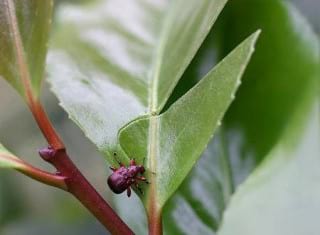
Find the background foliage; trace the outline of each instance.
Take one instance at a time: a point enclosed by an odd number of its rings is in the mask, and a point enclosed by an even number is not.
[[[240,226],[247,221],[234,222],[234,215],[241,215],[244,220],[251,218],[244,215],[241,206],[247,208],[252,202],[250,214],[254,215],[268,205],[266,198],[256,202],[245,195],[254,195],[258,193],[268,197],[277,189],[276,194],[278,199],[289,195],[283,195],[281,189],[275,185],[270,174],[278,172],[280,167],[288,165],[293,169],[283,170],[283,182],[289,182],[287,186],[295,194],[300,193],[293,189],[299,185],[306,185],[306,189],[297,188],[307,195],[318,195],[316,191],[306,190],[315,188],[310,182],[310,176],[316,184],[318,177],[316,169],[311,167],[317,164],[314,158],[319,149],[311,150],[307,147],[300,147],[302,153],[298,154],[290,147],[297,142],[290,137],[300,136],[303,132],[305,123],[311,123],[309,129],[315,129],[317,122],[307,121],[316,119],[316,110],[309,115],[311,91],[314,86],[308,73],[315,65],[310,62],[318,54],[311,41],[317,40],[309,36],[308,28],[293,7],[274,0],[266,5],[261,1],[242,0],[226,6],[216,25],[171,97],[172,102],[190,87],[218,61],[247,35],[259,28],[263,28],[263,34],[252,62],[245,75],[244,82],[218,134],[209,146],[200,162],[190,175],[166,209],[166,223],[167,231],[176,234],[214,234],[222,220],[222,214],[236,188],[265,157],[271,160],[261,165],[251,178],[238,192],[232,202],[220,234],[233,234],[226,228],[247,229]],[[14,173],[1,171],[1,197],[0,210],[1,234],[40,234],[44,231],[54,234],[87,233],[103,234],[101,227],[71,198],[64,193],[36,183]],[[18,154],[26,156],[28,161],[40,166],[47,167],[37,156],[35,149],[45,144],[26,109],[19,102],[19,98],[1,80],[1,107],[9,112],[1,112],[0,119],[1,141]],[[106,187],[106,164],[92,145],[57,106],[56,101],[50,94],[46,94],[45,101],[52,118],[66,142],[72,157],[76,155],[81,168],[90,179],[107,198],[110,193]],[[127,218],[137,231],[144,231],[145,218],[138,219],[137,215],[130,212],[141,204],[134,199],[121,198],[114,198],[115,205]],[[304,146],[315,145],[312,140],[320,137],[309,132],[309,137],[301,137],[307,142]],[[284,211],[290,213],[290,206],[303,202],[303,194],[300,201],[289,201]],[[309,1],[297,2],[304,9],[317,9],[316,5],[307,8]],[[253,191],[257,185],[264,185],[265,191]],[[301,169],[310,169],[309,174],[302,177]],[[306,162],[300,156],[304,156],[307,148],[309,157]],[[257,228],[268,225],[258,220]],[[191,226],[185,226],[191,219],[195,223]],[[310,200],[309,205],[317,205],[315,200]],[[304,209],[303,204],[299,211],[308,214]],[[144,215],[136,209],[138,215]],[[15,121],[18,116],[22,121]],[[32,192],[37,191],[37,198]],[[309,15],[311,20],[316,16]],[[315,23],[314,28],[320,29]],[[313,226],[308,226],[312,232]],[[287,158],[276,157],[280,155]]]

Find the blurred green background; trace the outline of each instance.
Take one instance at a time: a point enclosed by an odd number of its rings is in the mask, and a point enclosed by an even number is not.
[[[35,235],[44,233],[48,235],[55,234],[106,234],[101,225],[75,200],[68,194],[33,181],[13,171],[0,170],[0,235]],[[0,79],[0,104],[2,108],[0,115],[0,141],[16,154],[31,163],[44,169],[52,170],[52,168],[38,157],[37,150],[46,144],[22,100],[10,86]],[[62,109],[58,105],[58,101],[49,90],[47,82],[43,85],[44,90],[42,100],[52,121],[65,142],[71,157],[83,172],[102,194],[105,198],[112,198],[106,183],[106,179],[109,173],[108,165],[97,151],[95,147],[69,119]],[[312,24],[316,32],[320,34],[320,17],[319,13],[320,5],[320,0],[292,0]],[[59,0],[56,5],[56,10],[63,6],[63,2],[71,2],[77,5],[84,1],[76,0],[65,1]]]

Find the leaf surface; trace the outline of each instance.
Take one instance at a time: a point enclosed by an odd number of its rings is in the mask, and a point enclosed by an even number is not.
[[[170,107],[167,111],[160,115],[141,119],[131,123],[120,132],[120,140],[121,146],[129,156],[135,156],[138,161],[143,162],[144,156],[151,181],[151,187],[150,185],[151,196],[156,203],[157,208],[161,209],[165,203],[178,187],[189,172],[199,157],[206,147],[215,130],[220,124],[221,120],[229,105],[232,101],[237,88],[240,84],[240,78],[253,52],[254,45],[258,36],[259,31],[249,37],[212,70],[194,87]],[[148,191],[146,197],[150,196]]]
[[[7,225],[15,221],[22,216],[27,212],[27,208],[25,202],[25,197],[24,197],[21,189],[15,180],[9,172],[4,172],[1,168],[0,179],[0,221],[1,228],[0,230],[2,233],[2,229]]]
[[[146,115],[158,114],[161,110],[182,74],[192,59],[225,4],[226,0],[191,0],[186,5],[184,0],[166,1],[149,1],[145,0],[129,1],[110,0],[75,6],[69,5],[63,7],[58,16],[61,24],[55,34],[53,42],[53,47],[49,61],[51,84],[62,105],[72,118],[107,157],[109,161],[115,162],[111,152],[119,151],[117,137],[119,129],[129,122]]]
[[[18,157],[17,157],[8,151],[4,146],[0,144],[0,168],[9,168],[18,169],[23,165]]]
[[[225,141],[223,134],[223,130],[219,128],[213,139],[209,143],[207,148],[188,176],[171,199],[170,199],[165,207],[164,214],[164,224],[165,234],[183,234],[190,235],[195,234],[212,235],[219,228],[222,218],[223,213],[228,202],[233,189],[232,180],[230,179],[229,164],[226,160]]]
[[[39,95],[41,84],[44,74],[44,69],[47,47],[47,43],[51,20],[51,15],[53,4],[53,0],[47,0],[43,1],[35,0],[22,1],[18,0],[1,0],[0,3],[0,62],[0,76],[7,80],[21,95],[26,97],[30,91],[35,96]]]
[[[319,169],[320,163],[319,155],[320,149],[318,144],[320,140],[319,111],[319,102],[308,120],[308,125],[302,133],[296,132],[296,129],[302,129],[295,124],[289,127],[287,133],[279,143],[268,155],[266,159],[240,187],[233,197],[228,208],[225,213],[219,235],[227,235],[237,233],[252,235],[264,235],[268,234],[283,235],[287,235],[317,234],[320,229],[319,223],[315,218],[320,208],[320,191],[318,186],[320,182],[320,173]],[[297,141],[299,136],[303,137],[301,141]],[[308,112],[303,112],[304,117]]]
[[[214,140],[210,142],[206,151],[199,162],[165,209],[164,218],[167,234],[195,234],[189,228],[193,225],[188,221],[193,221],[197,229],[205,234],[215,234],[221,223],[224,210],[229,204],[230,198],[239,184],[243,182],[253,170],[283,138],[283,132],[292,121],[292,117],[300,106],[304,106],[306,117],[309,112],[310,102],[306,102],[310,97],[314,98],[313,88],[318,86],[319,56],[319,48],[317,40],[308,23],[294,7],[290,4],[279,1],[262,1],[241,0],[230,2],[226,7],[217,25],[219,30],[211,32],[205,43],[182,79],[174,92],[175,99],[193,84],[192,79],[200,79],[203,72],[215,63],[217,54],[223,56],[249,32],[258,27],[263,29],[254,55],[243,77],[243,82],[238,91],[235,100],[229,108],[222,125]],[[303,137],[295,134],[298,139],[303,141]],[[303,126],[305,120],[296,126]],[[218,43],[213,43],[218,36]],[[238,214],[240,221],[243,216]]]

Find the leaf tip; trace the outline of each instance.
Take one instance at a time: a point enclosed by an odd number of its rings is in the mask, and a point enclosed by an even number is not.
[[[263,30],[259,29],[257,30],[249,37],[249,41],[253,42],[252,43],[252,48],[254,52],[255,46],[255,45],[260,36],[260,35],[262,31]]]

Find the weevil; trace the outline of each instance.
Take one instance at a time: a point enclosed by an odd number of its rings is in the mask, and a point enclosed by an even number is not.
[[[127,168],[123,163],[119,162],[120,167],[118,168],[110,167],[111,171],[112,169],[112,174],[108,177],[108,181],[107,181],[110,188],[114,193],[119,194],[120,194],[126,190],[127,192],[127,196],[130,197],[131,195],[131,188],[133,185],[139,190],[142,195],[143,193],[142,189],[139,186],[139,182],[143,182],[149,184],[148,180],[143,176],[145,169],[143,165],[137,165],[134,159],[130,159],[130,164]]]

